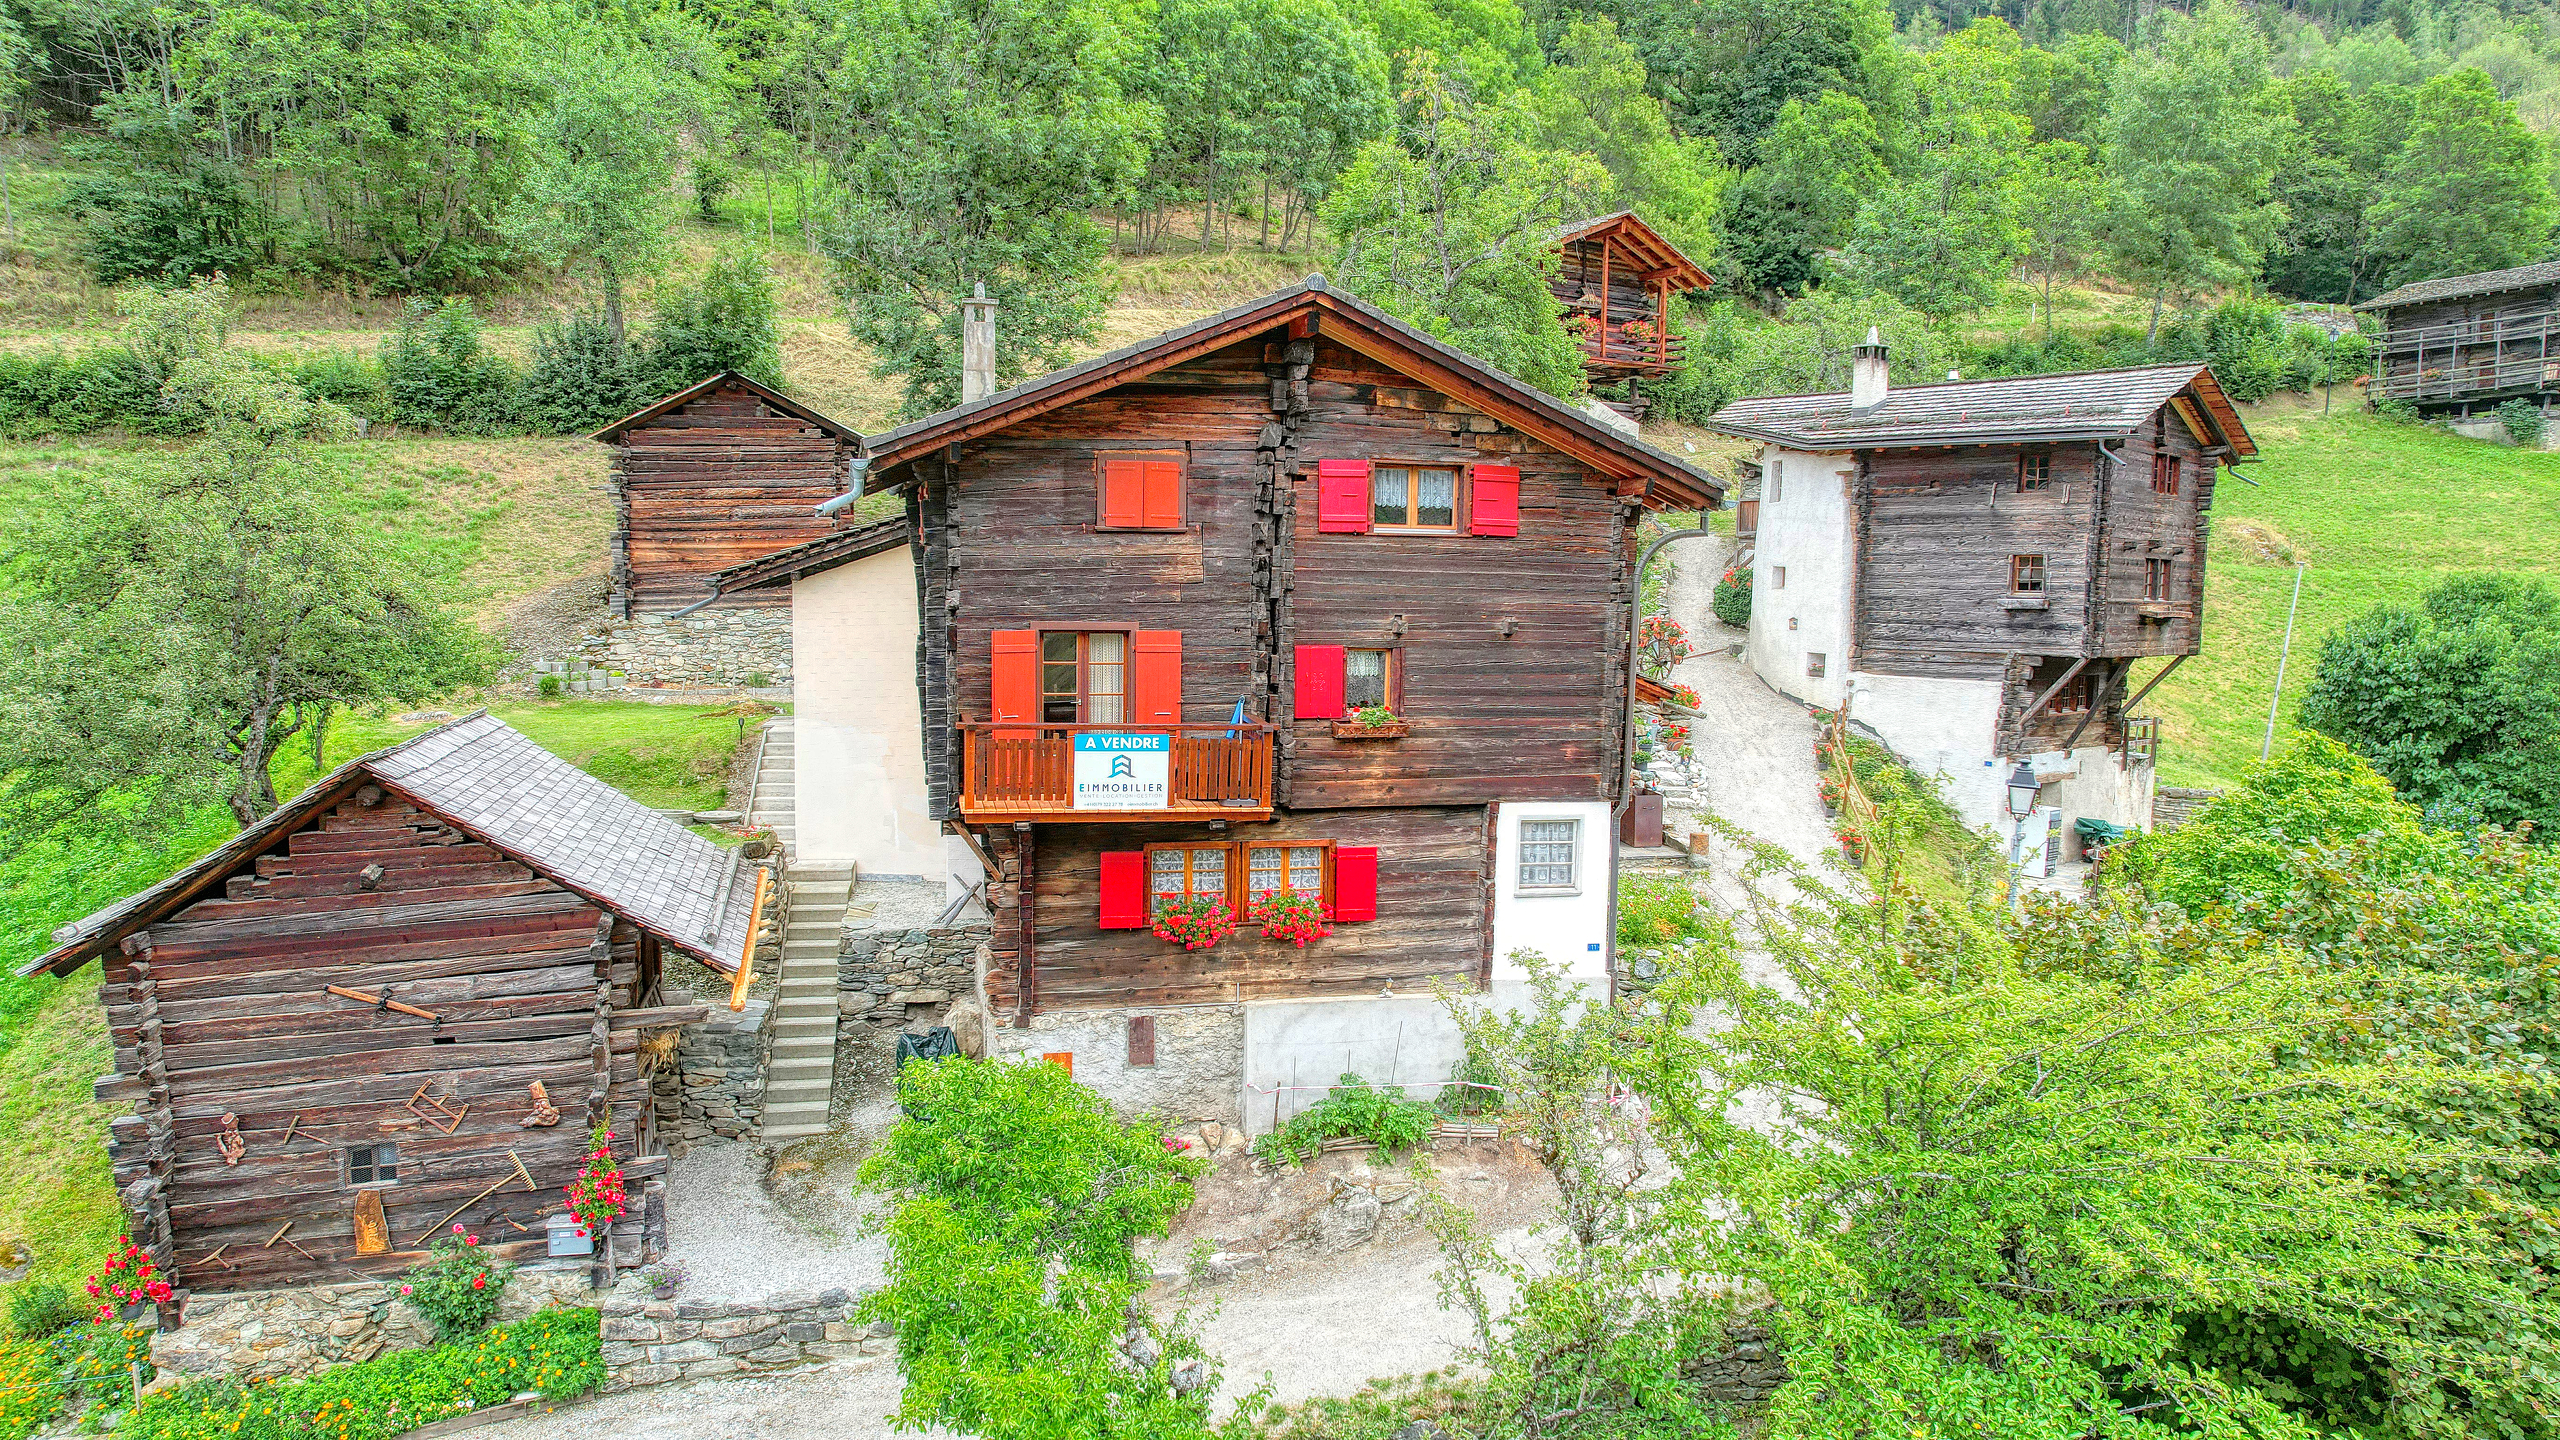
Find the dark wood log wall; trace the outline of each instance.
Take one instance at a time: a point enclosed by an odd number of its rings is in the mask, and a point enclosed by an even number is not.
[[[1549,286],[1559,300],[1569,305],[1586,297],[1595,305],[1602,286],[1604,241],[1586,239],[1568,242],[1561,247],[1561,263]],[[1653,321],[1658,307],[1655,287],[1628,256],[1620,253],[1607,267],[1609,321],[1614,325],[1636,320]]]
[[[540,1252],[543,1213],[556,1210],[587,1149],[587,1124],[606,1115],[627,1146],[645,1093],[636,1073],[637,1032],[614,1027],[639,975],[637,929],[377,788],[364,786],[228,881],[222,898],[201,901],[141,933],[106,960],[103,988],[119,1071],[100,1093],[135,1100],[137,1113],[114,1123],[116,1184],[163,1230],[146,1237],[190,1290],[228,1290],[395,1272],[417,1262],[422,1232],[522,1163],[535,1188],[513,1179],[456,1217],[505,1255]],[[386,1141],[397,1146],[398,1182],[382,1191],[394,1252],[356,1257],[346,1149]],[[329,984],[392,997],[438,1015],[440,1025],[326,994]],[[462,1118],[449,1135],[406,1108],[421,1084]],[[537,1080],[564,1114],[558,1127],[521,1129]],[[226,1165],[216,1144],[231,1114],[246,1152]]]
[[[2014,446],[1870,452],[1864,463],[1861,567],[1856,578],[1858,667],[1881,673],[1955,675],[1996,680],[2008,653],[2080,654],[2087,639],[2091,544],[2098,504],[2094,446],[2052,446],[2052,485],[2023,495],[2015,490],[2020,452]],[[2016,554],[2042,554],[2046,561],[2045,610],[2010,609],[2010,561]]]
[[[1485,812],[1478,806],[1287,812],[1270,823],[1232,826],[1219,833],[1198,825],[1043,825],[1036,831],[1035,992],[1039,1009],[1191,1004],[1379,993],[1390,984],[1405,993],[1426,993],[1434,980],[1471,984],[1481,976],[1490,919],[1486,904],[1490,861]],[[1143,930],[1099,928],[1099,854],[1179,841],[1280,841],[1289,839],[1330,840],[1338,844],[1375,846],[1379,852],[1378,920],[1337,925],[1330,936],[1300,948],[1247,929],[1207,952],[1187,952]],[[1010,828],[989,831],[1002,869],[988,996],[1000,1020],[1011,1016],[1018,995],[1019,947],[1013,938],[1014,836]]]
[[[2092,596],[2093,644],[2084,653],[2114,656],[2159,656],[2196,653],[2200,646],[2207,513],[2220,470],[2186,422],[2164,406],[2132,438],[2117,448],[2126,461],[2110,478],[2099,535],[2104,554]],[[2178,598],[2164,605],[2144,600],[2147,559],[2169,559]],[[2152,458],[2163,450],[2181,460],[2181,484],[2175,497],[2152,491]]]
[[[611,483],[617,523],[612,560],[612,603],[619,614],[677,609],[705,598],[704,578],[720,570],[829,533],[833,522],[813,514],[814,506],[844,490],[851,445],[807,421],[777,410],[752,391],[729,384],[629,430],[614,453]],[[722,598],[719,607],[764,608],[788,605],[789,587],[769,586]]]

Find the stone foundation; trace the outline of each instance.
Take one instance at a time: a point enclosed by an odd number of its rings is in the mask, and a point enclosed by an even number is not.
[[[662,1066],[651,1078],[660,1141],[670,1147],[714,1138],[753,1139],[759,1134],[764,1095],[766,1024],[771,1002],[752,999],[741,1012],[731,1012],[717,1002],[708,1021],[683,1027],[673,1067]]]
[[[2223,792],[2219,790],[2169,787],[2155,789],[2152,807],[2151,828],[2155,833],[2168,833],[2185,824],[2199,808]]]
[[[760,675],[764,687],[787,687],[791,681],[791,611],[786,607],[714,607],[676,620],[663,613],[605,620],[603,635],[583,642],[578,648],[583,657],[623,676],[625,685],[645,685],[654,681],[676,686],[724,688],[749,686]]]
[[[1242,1005],[1051,1011],[1034,1015],[1027,1030],[1000,1021],[986,1027],[990,1054],[1069,1055],[1073,1075],[1111,1101],[1123,1115],[1151,1114],[1177,1125],[1205,1121],[1240,1125],[1244,1077],[1245,1021]],[[1141,1014],[1154,1019],[1154,1064],[1129,1064],[1128,1021]]]
[[[609,1372],[606,1393],[690,1379],[785,1369],[824,1360],[887,1356],[893,1343],[886,1325],[857,1324],[849,1318],[856,1297],[845,1289],[782,1293],[751,1302],[654,1300],[637,1276],[626,1277],[602,1307],[603,1358]]]
[[[1727,1351],[1683,1363],[1680,1373],[1698,1387],[1706,1399],[1737,1406],[1752,1406],[1766,1401],[1790,1376],[1769,1330],[1764,1325],[1746,1321],[1728,1326],[1727,1337],[1733,1344]]]
[[[190,1295],[180,1328],[155,1333],[151,1361],[159,1371],[186,1379],[226,1376],[244,1381],[306,1376],[337,1365],[364,1361],[392,1351],[423,1348],[434,1340],[432,1328],[420,1314],[397,1296],[398,1281],[351,1281],[339,1284]],[[525,1266],[514,1272],[500,1301],[497,1322],[515,1321],[551,1305],[581,1306],[596,1303],[583,1263],[563,1268]]]
[[[952,1003],[975,995],[977,970],[992,930],[984,924],[947,929],[853,930],[841,942],[838,963],[838,1006],[841,1025],[867,1023],[881,1030],[920,1029],[941,1024]]]

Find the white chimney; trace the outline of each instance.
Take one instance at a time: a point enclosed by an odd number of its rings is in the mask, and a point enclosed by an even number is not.
[[[995,392],[996,352],[994,320],[996,303],[987,297],[985,285],[981,282],[975,286],[975,297],[961,301],[963,312],[961,403],[972,404]]]
[[[1887,348],[1881,341],[1878,328],[1872,325],[1865,343],[1853,348],[1851,400],[1853,409],[1867,409],[1883,402],[1889,392]]]

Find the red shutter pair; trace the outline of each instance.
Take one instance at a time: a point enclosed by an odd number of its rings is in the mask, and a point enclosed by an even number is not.
[[[1104,852],[1099,856],[1099,927],[1105,929],[1138,929],[1148,924],[1144,851]],[[1337,846],[1334,850],[1334,907],[1336,922],[1369,922],[1377,918],[1378,856],[1377,848]]]
[[[1109,528],[1148,529],[1180,529],[1184,524],[1182,466],[1177,460],[1150,458],[1104,458],[1102,466],[1101,524]]]
[[[1181,718],[1181,632],[1137,630],[1131,633],[1128,677],[1129,723],[1177,725]],[[1001,630],[992,632],[992,719],[999,724],[1037,724],[1041,710],[1039,631]],[[1029,738],[1029,731],[1006,738]]]
[[[1370,462],[1361,460],[1318,460],[1318,529],[1320,533],[1367,533],[1371,530]],[[1516,537],[1519,529],[1520,470],[1515,466],[1480,464],[1469,467],[1468,534],[1479,536]]]

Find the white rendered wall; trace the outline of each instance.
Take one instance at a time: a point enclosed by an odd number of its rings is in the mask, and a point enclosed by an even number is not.
[[[1850,455],[1800,452],[1769,445],[1762,455],[1763,476],[1754,545],[1753,602],[1746,653],[1757,674],[1782,693],[1836,709],[1847,695],[1854,538],[1849,491],[1855,463]],[[1826,655],[1826,674],[1820,678],[1808,677],[1808,656],[1815,653]],[[1782,566],[1787,573],[1783,589],[1776,584],[1775,573]],[[1781,482],[1773,486],[1769,478],[1782,465]]]
[[[1434,1100],[1464,1054],[1464,1042],[1447,1008],[1428,993],[1250,1002],[1244,1008],[1243,1084],[1239,1100],[1246,1132],[1261,1135],[1317,1102],[1342,1073],[1356,1074],[1372,1084],[1401,1083],[1410,1099]]]
[[[942,879],[950,869],[941,827],[930,815],[922,748],[922,718],[915,677],[918,618],[914,575],[909,551],[902,546],[795,581],[792,589],[796,763],[796,851],[802,860],[854,861],[862,874]]]
[[[2031,761],[2044,784],[2038,803],[2061,808],[2065,821],[2093,818],[2147,830],[2156,771],[2148,764],[2127,767],[2110,747],[2082,745],[2066,756],[2059,751],[2021,757],[1997,754],[1994,750],[2002,688],[1996,681],[1858,673],[1854,678],[1850,712],[1852,720],[1872,731],[1907,764],[1924,775],[1945,777],[1944,794],[1966,824],[2009,836],[2005,783],[2020,758]],[[2076,843],[2066,839],[2066,853],[2076,853]]]
[[[1595,998],[1606,999],[1609,868],[1615,846],[1606,802],[1521,802],[1504,802],[1499,809],[1494,884],[1494,960],[1490,1003],[1499,1010],[1526,1006],[1525,973],[1511,958],[1516,950],[1532,950],[1564,968],[1567,975],[1584,983]],[[1518,888],[1521,827],[1526,820],[1579,820],[1576,884],[1571,894],[1539,890],[1524,893]]]

